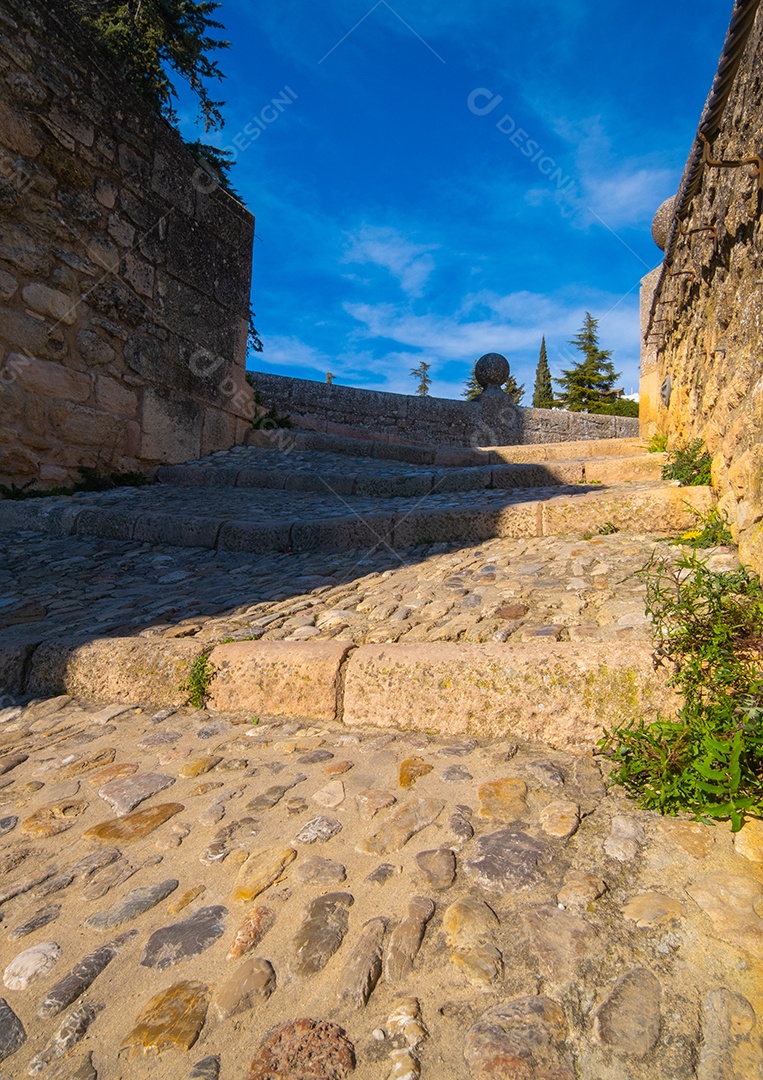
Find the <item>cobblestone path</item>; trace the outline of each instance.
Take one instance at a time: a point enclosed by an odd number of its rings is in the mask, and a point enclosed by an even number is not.
[[[87,705],[63,696],[0,712],[0,932],[4,1004],[0,1005],[0,1057],[4,1076],[43,1075],[64,1079],[319,1077],[564,1080],[753,1080],[763,1074],[760,1034],[763,891],[763,829],[754,821],[734,838],[727,827],[642,813],[617,790],[607,791],[597,760],[507,740],[458,740],[368,729],[252,723],[248,717]]]

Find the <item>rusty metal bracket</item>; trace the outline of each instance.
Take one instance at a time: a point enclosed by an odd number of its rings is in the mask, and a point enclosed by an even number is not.
[[[706,136],[700,132],[699,137],[703,143],[703,161],[706,166],[717,168],[737,168],[747,166],[753,166],[757,180],[759,192],[763,190],[763,157],[757,153],[748,158],[736,160],[727,160],[713,159],[710,155],[710,143]]]

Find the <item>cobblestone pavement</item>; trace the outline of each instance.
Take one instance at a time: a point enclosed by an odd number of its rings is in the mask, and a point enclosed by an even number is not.
[[[656,537],[627,535],[487,541],[476,547],[442,544],[411,548],[401,554],[380,550],[372,558],[359,552],[259,556],[78,537],[59,538],[23,531],[8,536],[0,572],[0,643],[56,640],[64,634],[73,641],[115,634],[194,635],[213,644],[225,638],[289,639],[334,638],[355,642],[482,641],[526,640],[539,635],[564,640],[645,640],[648,632],[641,583],[632,575],[654,553],[668,556],[678,549]],[[736,557],[731,551],[720,550],[710,558],[713,566],[735,565]]]
[[[606,791],[597,761],[506,741],[451,740],[410,733],[248,722],[247,717],[95,706],[59,698],[0,711],[0,932],[4,1003],[0,1004],[0,1058],[6,1076],[40,1073],[61,1080],[142,1080],[146,1078],[428,1078],[435,1080],[754,1080],[763,1076],[759,1015],[762,1005],[763,828],[752,821],[734,838],[727,827],[661,817],[638,809],[617,790]]]

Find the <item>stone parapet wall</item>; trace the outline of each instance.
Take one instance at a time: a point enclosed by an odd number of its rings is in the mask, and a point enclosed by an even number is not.
[[[653,318],[645,317],[645,338],[642,348],[642,400],[652,402],[643,412],[642,435],[664,433],[671,447],[702,437],[713,456],[713,481],[718,492],[720,509],[728,515],[744,561],[763,574],[763,216],[763,177],[758,178],[752,166],[720,168],[705,165],[701,186],[676,247],[670,272],[645,280],[643,299],[648,310],[654,305]],[[763,10],[761,6],[724,113],[721,128],[711,148],[712,160],[735,161],[763,154]],[[668,408],[661,402],[658,390],[668,375],[672,385]]]
[[[40,0],[0,0],[0,451],[0,483],[36,481],[48,486],[71,481],[83,464],[106,473],[186,460],[242,442],[254,408],[244,376],[254,218],[237,200],[209,182],[176,132],[121,84],[60,3],[47,4]]]
[[[503,392],[486,392],[474,401],[403,395],[316,382],[257,372],[253,378],[265,404],[290,417],[293,425],[301,429],[334,435],[371,438],[390,443],[414,443],[445,446],[497,446],[524,443],[560,442],[587,439],[636,437],[639,431],[638,419],[553,410],[515,408]]]

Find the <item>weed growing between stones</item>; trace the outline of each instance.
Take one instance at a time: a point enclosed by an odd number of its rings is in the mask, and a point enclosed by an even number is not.
[[[677,480],[681,486],[692,486],[709,485],[711,481],[711,456],[704,446],[702,439],[695,439],[684,448],[676,448],[668,453],[667,462],[663,465],[661,474],[663,480]]]
[[[599,535],[613,535],[619,532],[619,527],[614,523],[610,521],[606,521],[599,527],[598,532]]]
[[[671,542],[679,544],[688,544],[697,549],[707,548],[733,544],[733,539],[730,529],[727,515],[718,511],[717,507],[712,507],[706,514],[687,505],[687,508],[697,520],[698,527],[681,534]]]
[[[611,778],[635,795],[642,806],[668,814],[689,812],[702,819],[729,819],[735,832],[742,826],[745,814],[763,816],[763,587],[757,575],[745,567],[728,573],[711,570],[694,551],[673,562],[654,558],[637,574],[647,587],[646,608],[654,623],[656,664],[670,664],[674,670],[670,681],[684,696],[678,718],[626,724],[605,734],[599,745],[602,752],[617,764]]]
[[[650,440],[647,447],[647,451],[650,453],[658,453],[667,451],[668,436],[664,434],[654,434]]]
[[[188,679],[183,688],[188,694],[187,702],[195,708],[203,708],[205,703],[211,682],[216,672],[214,665],[210,664],[208,654],[203,654],[195,659],[191,667]]]
[[[246,380],[254,391],[254,402],[257,410],[252,420],[252,427],[257,430],[271,430],[277,428],[292,428],[292,423],[290,417],[286,415],[280,415],[274,406],[267,408],[261,393],[256,387],[254,373],[246,372]]]
[[[20,500],[74,494],[80,492],[98,492],[110,490],[120,487],[134,487],[146,485],[151,482],[144,474],[137,472],[112,473],[107,475],[102,474],[96,469],[83,466],[78,470],[82,478],[79,482],[69,487],[59,487],[48,489],[33,488],[34,479],[23,485],[0,485],[0,495],[3,499]]]

